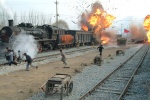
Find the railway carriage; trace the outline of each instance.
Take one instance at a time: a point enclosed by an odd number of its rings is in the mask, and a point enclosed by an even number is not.
[[[67,30],[66,29],[65,34],[72,34],[70,35],[74,36],[74,43],[72,44],[77,45],[79,42],[79,45],[91,45],[91,44],[93,41],[93,33],[89,31],[75,30]]]

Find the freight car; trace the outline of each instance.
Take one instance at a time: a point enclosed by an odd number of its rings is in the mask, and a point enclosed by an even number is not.
[[[127,39],[125,38],[118,38],[117,41],[117,45],[126,45]]]
[[[74,46],[79,45],[89,45],[93,44],[91,43],[95,41],[94,40],[93,33],[90,31],[76,30],[67,30],[66,29],[65,34],[69,34],[73,36],[74,38],[73,44]]]

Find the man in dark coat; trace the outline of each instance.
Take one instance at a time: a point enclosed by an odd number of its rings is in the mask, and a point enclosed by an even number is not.
[[[100,55],[102,55],[102,50],[104,49],[103,46],[104,45],[100,45],[97,49],[99,49]]]
[[[29,71],[29,64],[31,67],[35,67],[38,68],[38,66],[33,66],[32,63],[32,59],[29,55],[28,56],[25,52],[24,55],[26,58],[25,62],[27,62],[26,69],[26,71]]]

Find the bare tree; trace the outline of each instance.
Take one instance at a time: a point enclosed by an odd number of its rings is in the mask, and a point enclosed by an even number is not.
[[[14,16],[14,25],[17,25],[18,23],[18,19],[17,21],[18,17],[17,19],[17,13],[15,11]]]
[[[42,26],[44,23],[45,25],[46,20],[44,14],[41,14],[41,18],[40,18]]]
[[[51,26],[52,22],[52,16],[51,14],[48,18],[48,24],[50,24]]]
[[[25,12],[20,14],[22,15],[18,18],[20,18],[20,20],[16,22],[23,23],[21,22],[28,23],[32,23],[34,25],[40,25],[47,24],[51,24],[51,22],[52,16],[51,18],[52,14],[51,16],[46,15],[43,13],[36,12],[32,10],[33,11],[29,11],[28,13]],[[17,15],[15,12],[14,19],[15,21],[17,19]]]
[[[37,15],[33,10],[29,12],[28,17],[28,23],[36,24],[37,22]]]
[[[33,23],[33,12],[31,10],[28,14],[28,23]]]
[[[5,13],[3,12],[0,13],[1,18],[1,22],[0,22],[3,27],[6,23],[5,20]]]
[[[25,12],[21,14],[21,19],[20,17],[21,22],[27,22],[27,20],[26,13]]]
[[[0,14],[0,22],[1,26],[3,26],[8,25],[8,22],[9,16],[5,11],[1,11]]]
[[[58,27],[64,29],[69,29],[69,27],[66,21],[62,20],[58,20]],[[57,26],[57,23],[56,22],[51,25]]]
[[[40,19],[38,14],[36,14],[36,19],[35,17],[36,21],[35,25],[39,25],[40,23]]]

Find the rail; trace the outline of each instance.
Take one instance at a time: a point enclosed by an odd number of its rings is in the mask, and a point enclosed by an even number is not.
[[[120,65],[110,73],[103,79],[91,89],[88,91],[83,95],[79,98],[79,100],[83,100],[88,96],[92,94],[92,92],[94,92],[103,82],[104,84],[104,81],[108,79],[111,75],[119,69],[131,59],[135,56],[134,55],[138,53],[143,47],[143,46],[129,58]],[[127,89],[133,77],[133,76],[136,72],[138,68],[141,64],[148,50],[147,48],[147,51],[146,51],[138,65],[138,66],[132,75],[127,84],[121,93],[118,100],[121,100],[122,95],[123,96]]]
[[[60,53],[55,53],[57,54],[51,54],[44,56],[38,57],[33,59],[33,62],[36,62],[48,59],[49,58],[54,58],[60,55]],[[84,50],[89,51],[93,48],[91,47],[87,47],[89,48],[79,49],[66,52],[64,53],[68,55],[69,55],[73,53],[74,52],[84,52],[86,51]],[[9,63],[3,63],[1,64],[0,65],[1,66],[3,66]],[[22,60],[23,63],[25,60]]]

